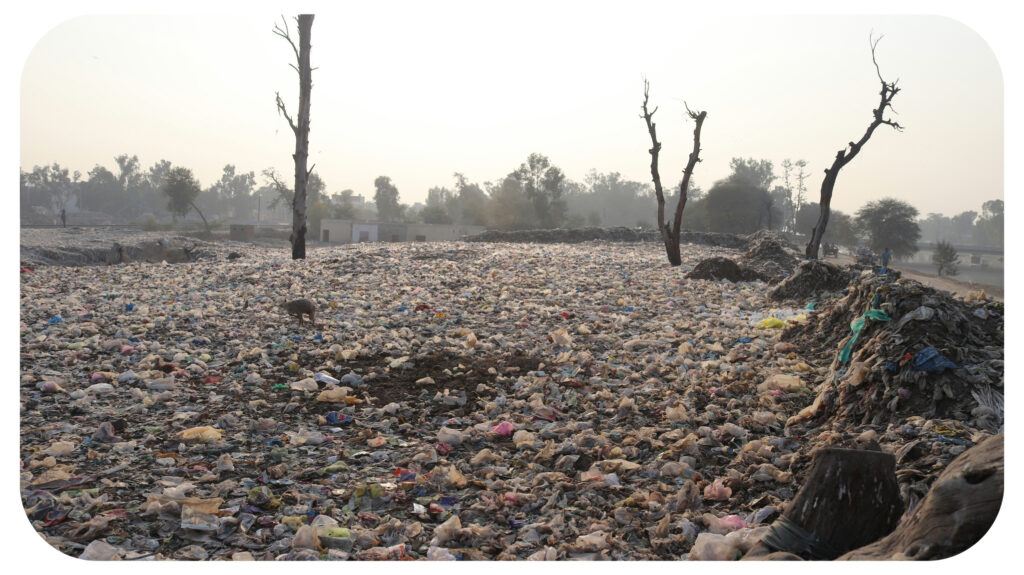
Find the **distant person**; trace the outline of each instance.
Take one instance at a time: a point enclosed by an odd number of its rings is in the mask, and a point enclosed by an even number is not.
[[[890,250],[887,246],[881,255],[882,268],[881,269],[882,274],[887,273],[889,263],[891,259],[892,255]]]
[[[66,227],[66,212],[64,208],[62,208],[60,215],[62,227]]]

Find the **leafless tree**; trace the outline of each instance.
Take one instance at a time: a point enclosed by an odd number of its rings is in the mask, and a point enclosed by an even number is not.
[[[310,39],[314,14],[300,14],[297,18],[299,37],[298,48],[290,35],[287,22],[282,18],[285,28],[275,25],[274,33],[282,37],[291,45],[297,60],[297,66],[291,66],[299,73],[300,85],[299,111],[296,123],[288,113],[279,92],[275,94],[278,112],[286,118],[296,138],[295,152],[293,156],[295,167],[295,181],[293,203],[293,221],[290,239],[292,246],[292,259],[305,259],[306,211],[306,185],[314,166],[307,169],[309,138],[311,78],[310,55],[311,46]]]
[[[700,142],[700,134],[707,111],[693,112],[686,106],[688,116],[695,121],[696,125],[694,130],[693,149],[689,156],[680,185],[679,196],[671,225],[665,218],[665,200],[658,167],[661,144],[656,137],[656,124],[651,120],[658,107],[653,110],[648,110],[649,94],[649,82],[644,79],[644,97],[642,107],[643,113],[641,117],[645,120],[652,143],[652,148],[648,151],[651,155],[651,169],[658,205],[658,226],[666,248],[667,256],[672,267],[681,265],[680,242],[680,231],[683,213],[687,199],[687,192],[694,167],[699,160]]]
[[[897,86],[898,80],[890,83],[885,81],[882,76],[876,58],[876,47],[882,36],[875,40],[872,35],[869,39],[872,58],[881,86],[879,106],[873,112],[873,120],[860,140],[856,142],[849,142],[848,147],[838,152],[831,167],[826,169],[820,193],[820,213],[817,225],[813,228],[810,240],[806,247],[805,254],[808,259],[817,259],[820,244],[830,217],[830,203],[839,170],[855,157],[870,138],[877,127],[883,124],[888,125],[898,131],[902,131],[903,127],[896,122],[885,118],[884,115],[887,109],[892,110],[891,101],[900,90]]]

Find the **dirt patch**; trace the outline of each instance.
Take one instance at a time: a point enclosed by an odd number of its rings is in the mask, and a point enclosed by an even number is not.
[[[385,355],[361,357],[342,364],[344,368],[359,376],[374,374],[364,385],[358,387],[356,391],[373,398],[373,403],[381,407],[393,402],[419,401],[424,403],[433,402],[432,415],[463,416],[478,409],[477,400],[492,398],[496,393],[504,391],[495,381],[497,375],[511,377],[537,370],[541,362],[538,358],[524,355],[500,358],[445,354],[432,354],[421,358],[412,358],[395,368],[387,367],[395,358]],[[422,382],[426,377],[433,381]]]

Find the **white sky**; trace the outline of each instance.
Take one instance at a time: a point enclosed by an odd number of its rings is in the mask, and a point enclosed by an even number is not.
[[[921,211],[954,214],[1003,195],[1003,90],[1000,63],[984,38],[965,24],[945,16],[880,16],[806,15],[795,9],[700,13],[682,2],[543,3],[347,2],[338,7],[304,4],[317,14],[312,31],[313,77],[310,158],[332,194],[348,187],[370,198],[376,176],[391,176],[405,202],[423,201],[430,186],[452,186],[456,170],[476,182],[497,180],[517,167],[532,151],[544,154],[578,182],[593,168],[649,183],[649,138],[640,114],[643,76],[649,80],[662,149],[661,172],[666,186],[678,182],[691,143],[693,123],[684,123],[684,102],[707,112],[695,182],[705,189],[728,174],[732,157],[773,160],[780,176],[784,158],[808,161],[808,196],[816,202],[824,169],[846,142],[858,139],[869,124],[880,86],[869,52],[869,33],[883,34],[877,57],[884,77],[903,88],[893,101],[903,133],[881,126],[858,157],[840,172],[832,207],[851,213],[868,200],[891,196],[909,201]],[[45,14],[52,24],[27,40],[36,46],[25,56],[20,95],[20,167],[56,162],[85,173],[98,163],[113,170],[117,154],[137,154],[144,169],[161,159],[191,168],[205,187],[218,178],[225,163],[258,174],[269,165],[291,178],[294,137],[273,103],[278,90],[296,116],[299,85],[290,46],[271,32],[282,11],[278,5],[217,14],[188,3],[174,14],[125,15],[129,10],[70,9]],[[294,6],[286,16],[294,30]]]

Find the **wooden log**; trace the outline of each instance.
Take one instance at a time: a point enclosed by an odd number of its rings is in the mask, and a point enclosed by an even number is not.
[[[890,534],[880,540],[842,555],[839,560],[937,560],[954,556],[973,546],[986,534],[996,518],[1002,502],[1004,483],[1004,435],[1000,433],[969,449],[956,458],[939,476],[916,510]]]
[[[829,560],[879,539],[890,533],[899,521],[903,507],[895,474],[895,460],[894,455],[878,451],[824,448],[812,452],[812,461],[803,485],[783,514],[771,527],[767,535],[744,556],[745,560],[758,559],[793,558],[791,554],[807,559]]]

